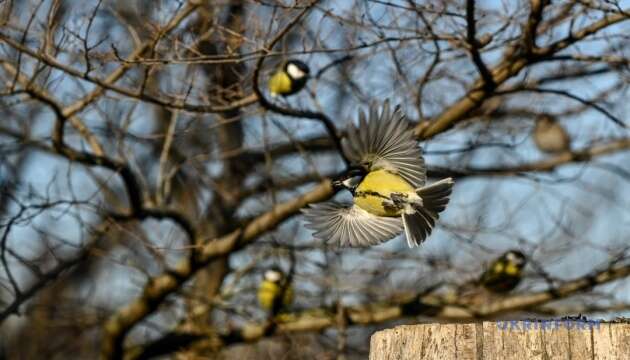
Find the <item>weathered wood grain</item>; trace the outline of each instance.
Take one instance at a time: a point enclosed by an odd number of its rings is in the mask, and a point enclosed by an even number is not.
[[[463,324],[429,324],[407,325],[377,332],[371,337],[370,360],[411,360],[432,359],[457,360],[476,359],[500,360],[507,359],[522,360],[537,359],[543,360],[554,359],[569,359],[573,360],[592,359],[605,359],[626,360],[630,359],[630,324],[622,323],[610,323],[552,320],[544,323],[534,322],[490,322]]]

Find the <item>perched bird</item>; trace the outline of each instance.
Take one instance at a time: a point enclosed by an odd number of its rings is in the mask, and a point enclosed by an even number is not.
[[[387,100],[379,114],[377,105],[370,106],[369,115],[359,112],[359,125],[350,125],[347,130],[347,137],[342,140],[342,148],[347,157],[353,164],[350,170],[341,178],[332,182],[335,189],[347,189],[352,193],[354,204],[344,204],[332,201],[311,205],[303,210],[307,227],[315,231],[313,236],[338,246],[368,246],[380,244],[393,238],[404,230],[409,248],[421,244],[430,234],[440,213],[446,208],[452,190],[453,179],[447,178],[426,186],[426,170],[421,151],[399,107],[392,112]]]
[[[293,290],[288,278],[282,270],[278,267],[274,266],[266,270],[264,274],[263,279],[259,286],[257,296],[261,308],[274,314],[278,314],[282,310],[291,305],[293,298]]]
[[[568,151],[570,150],[570,138],[566,131],[557,121],[552,115],[544,114],[537,117],[533,133],[534,142],[541,151],[550,154],[556,154]]]
[[[285,96],[285,97],[299,92],[305,85],[309,77],[310,70],[306,64],[298,60],[289,60],[271,77],[268,84],[268,88],[272,97],[275,97],[279,95]]]
[[[522,278],[522,271],[527,261],[525,255],[521,252],[517,250],[510,250],[505,253],[494,261],[486,271],[482,275],[479,280],[479,283],[485,288],[494,293],[506,293],[511,291],[519,284]]]

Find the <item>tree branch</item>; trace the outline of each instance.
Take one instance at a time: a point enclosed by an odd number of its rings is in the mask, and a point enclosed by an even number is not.
[[[528,87],[516,87],[512,89],[505,91],[500,91],[496,92],[496,95],[512,94],[516,92],[525,91],[541,93],[547,93],[559,95],[564,96],[577,101],[589,107],[593,108],[604,115],[609,119],[619,126],[623,128],[627,128],[627,125],[621,120],[612,114],[607,110],[601,106],[592,101],[587,100],[580,97],[569,92],[569,91],[554,89],[532,87]]]
[[[574,43],[607,27],[628,19],[626,15],[619,13],[607,16],[587,26],[580,31],[545,47],[534,49],[531,54],[524,53],[519,55],[509,54],[505,56],[503,60],[490,71],[493,80],[497,87],[517,74],[528,65],[541,61],[568,47]],[[457,101],[429,123],[423,122],[416,126],[415,132],[420,139],[428,139],[449,129],[459,122],[467,118],[469,114],[482,105],[485,100],[493,94],[483,89],[483,80],[477,80],[469,92]]]
[[[438,175],[443,176],[447,175],[453,177],[458,178],[480,176],[507,176],[530,172],[540,172],[551,171],[562,165],[572,163],[583,162],[585,163],[597,157],[613,153],[630,149],[630,138],[625,138],[594,145],[580,150],[574,150],[552,156],[537,162],[513,166],[500,166],[484,168],[467,168],[462,170],[433,167],[433,171]]]
[[[486,91],[492,91],[496,86],[494,79],[483,61],[479,51],[480,47],[479,41],[476,38],[475,2],[475,0],[467,0],[466,7],[467,31],[467,42],[468,42],[472,59],[480,74],[483,81],[482,84]]]
[[[183,259],[174,269],[167,270],[161,275],[148,279],[142,293],[139,297],[110,317],[105,326],[102,354],[106,358],[121,358],[124,352],[123,343],[125,337],[132,327],[141,321],[158,308],[168,295],[174,293],[199,270],[214,260],[227,255],[249,244],[259,236],[273,229],[286,219],[295,214],[303,207],[310,203],[322,201],[331,196],[333,191],[330,181],[321,183],[308,193],[297,197],[288,202],[276,205],[269,211],[257,217],[245,225],[218,239],[209,240],[199,248],[193,248],[194,256]]]

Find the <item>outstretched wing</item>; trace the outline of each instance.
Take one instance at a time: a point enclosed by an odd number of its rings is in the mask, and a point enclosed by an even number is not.
[[[406,180],[416,188],[422,187],[426,180],[426,170],[421,150],[408,127],[408,123],[398,107],[392,112],[390,108],[389,101],[385,101],[382,112],[378,114],[378,106],[374,104],[370,106],[368,116],[363,111],[359,111],[359,126],[352,124],[348,126],[347,136],[343,139],[342,144],[344,152],[351,161],[364,167],[369,171],[380,169],[386,169],[398,174]]]
[[[373,215],[355,205],[346,205],[331,201],[322,203],[314,204],[302,210],[307,223],[306,227],[315,231],[313,235],[329,244],[344,247],[360,247],[376,245],[391,239],[403,231],[402,222],[399,217],[381,217]]]

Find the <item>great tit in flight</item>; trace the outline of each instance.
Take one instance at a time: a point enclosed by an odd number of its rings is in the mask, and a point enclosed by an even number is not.
[[[307,228],[314,230],[314,236],[336,246],[347,246],[356,247],[377,245],[392,239],[404,230],[409,248],[422,244],[430,234],[440,213],[446,208],[454,181],[450,177],[426,186],[426,170],[420,147],[415,139],[407,121],[399,108],[392,111],[387,100],[380,113],[377,105],[370,106],[368,115],[360,111],[358,125],[351,124],[347,130],[347,135],[342,141],[342,148],[347,157],[353,164],[350,171],[342,178],[333,181],[333,187],[347,189],[353,194],[353,204],[347,204],[331,201],[311,205],[303,210]]]
[[[507,293],[516,288],[522,279],[522,271],[526,264],[527,260],[524,254],[517,250],[510,250],[505,253],[495,260],[481,276],[479,282],[483,287],[494,293]]]
[[[281,95],[285,97],[299,92],[306,84],[309,77],[310,69],[306,64],[298,60],[289,60],[271,77],[268,84],[268,88],[272,98]]]
[[[292,287],[285,273],[278,267],[274,266],[266,270],[263,276],[263,280],[259,286],[257,296],[261,308],[275,315],[292,304],[294,295]]]

